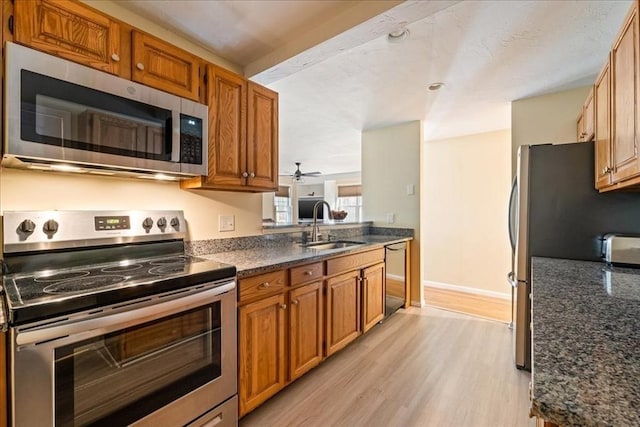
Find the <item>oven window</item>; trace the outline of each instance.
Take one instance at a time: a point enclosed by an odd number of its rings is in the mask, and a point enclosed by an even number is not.
[[[132,157],[167,161],[171,160],[171,138],[172,126],[171,111],[46,76],[26,70],[21,70],[21,136],[22,140],[68,148]]]
[[[214,304],[73,344],[55,350],[55,426],[105,426],[126,425],[143,417],[221,376],[221,344],[220,301]]]

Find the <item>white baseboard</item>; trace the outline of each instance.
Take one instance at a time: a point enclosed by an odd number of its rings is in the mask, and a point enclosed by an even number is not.
[[[399,281],[403,281],[405,280],[405,276],[396,275],[392,274],[386,274],[386,277],[393,280]]]
[[[450,290],[459,292],[485,296],[500,299],[507,300],[511,300],[511,295],[508,293],[504,293],[493,291],[486,290],[470,287],[450,284],[446,283],[423,280],[423,286],[427,287]]]

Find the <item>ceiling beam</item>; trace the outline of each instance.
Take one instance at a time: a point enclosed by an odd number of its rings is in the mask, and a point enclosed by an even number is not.
[[[382,1],[364,1],[358,2],[348,9],[302,34],[297,36],[287,43],[244,67],[244,76],[262,84],[267,85],[332,57],[344,51],[368,42],[412,23],[423,19],[460,2],[459,0],[413,1],[386,0]]]

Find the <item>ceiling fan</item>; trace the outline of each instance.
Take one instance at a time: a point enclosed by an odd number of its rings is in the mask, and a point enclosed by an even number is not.
[[[295,162],[295,163],[297,167],[296,171],[292,174],[288,174],[293,178],[293,180],[297,182],[301,182],[303,181],[303,177],[308,176],[316,176],[321,174],[322,173],[317,171],[313,172],[302,172],[300,169],[301,162]]]

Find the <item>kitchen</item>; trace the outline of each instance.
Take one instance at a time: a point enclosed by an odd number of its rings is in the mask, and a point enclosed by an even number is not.
[[[174,183],[152,183],[141,180],[114,178],[90,178],[69,174],[48,174],[3,168],[2,175],[2,198],[3,210],[65,210],[69,209],[92,210],[107,210],[127,208],[138,209],[183,209],[188,222],[189,240],[193,241],[262,235],[262,198],[260,194],[233,192],[211,192],[203,190],[184,191]],[[412,277],[420,278],[420,235],[420,198],[402,194],[390,194],[382,202],[370,191],[390,185],[390,180],[397,179],[404,191],[407,184],[414,183],[416,194],[421,194],[419,171],[422,167],[417,163],[421,149],[422,129],[420,124],[410,124],[395,129],[366,131],[363,135],[363,146],[377,143],[375,153],[363,151],[363,165],[370,165],[369,169],[363,167],[362,175],[365,212],[369,209],[372,218],[384,217],[391,205],[396,212],[394,228],[413,228],[415,233],[412,248]],[[128,19],[130,13],[109,2],[96,2],[95,7],[108,13],[158,36],[167,35],[166,29],[155,26],[142,18]],[[235,216],[233,231],[222,233],[218,231],[218,216]],[[207,60],[232,70],[233,66],[196,47],[194,52]],[[407,143],[407,150],[399,150],[383,145],[390,137]],[[421,286],[417,286],[412,289],[411,301],[419,304],[423,299]],[[55,189],[73,189],[73,193],[61,199]],[[307,163],[303,163],[313,170],[332,171]],[[611,39],[605,43],[608,49],[617,29],[618,24],[611,31]],[[281,97],[280,120],[284,117],[284,103]],[[505,259],[510,251],[506,248],[500,252]],[[397,164],[389,164],[388,158],[397,159]],[[576,111],[567,112],[575,121]],[[464,279],[453,283],[468,284]],[[628,7],[626,3],[622,8],[622,15]],[[383,169],[387,174],[374,173]],[[502,211],[506,202],[506,194],[502,204]],[[604,61],[604,56],[598,60],[599,65]],[[506,288],[501,276],[502,289]],[[173,42],[175,37],[171,34],[169,39]],[[432,281],[447,282],[436,278]],[[85,197],[94,193],[96,197]],[[24,198],[29,193],[32,197]]]

